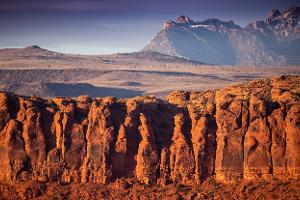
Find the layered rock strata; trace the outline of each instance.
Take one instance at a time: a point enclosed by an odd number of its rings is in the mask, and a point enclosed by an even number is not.
[[[188,184],[196,182],[200,183],[209,178],[214,178],[218,181],[223,182],[245,180],[299,179],[300,175],[300,77],[284,76],[276,78],[251,82],[216,91],[198,92],[174,92],[167,96],[165,101],[151,97],[138,97],[130,99],[117,99],[111,97],[91,99],[83,95],[76,99],[66,98],[58,98],[47,100],[35,97],[25,97],[7,93],[0,93],[0,181],[5,182],[28,181],[75,183],[96,183],[105,184],[121,178],[135,178],[144,184],[167,184],[172,182]]]

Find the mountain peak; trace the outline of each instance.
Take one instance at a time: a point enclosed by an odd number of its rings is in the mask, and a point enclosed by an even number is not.
[[[179,17],[176,19],[177,24],[178,23],[190,23],[194,21],[192,20],[188,17],[183,15]]]
[[[163,25],[163,29],[165,30],[169,30],[175,27],[176,25],[177,24],[173,21],[169,20],[170,21],[166,21]]]
[[[300,18],[300,7],[298,6],[292,6],[287,10],[281,13],[278,9],[273,9],[268,15],[265,21],[268,23],[278,20],[290,19],[291,20],[295,19]]]
[[[278,9],[274,9],[268,14],[266,22],[267,21],[271,21],[275,18],[281,15],[280,11]]]
[[[287,11],[287,12],[296,13],[300,13],[300,6],[291,6]]]
[[[300,6],[296,7],[298,6],[294,6],[290,7],[286,12],[285,10],[284,15],[289,17],[293,19],[299,19],[300,17]]]

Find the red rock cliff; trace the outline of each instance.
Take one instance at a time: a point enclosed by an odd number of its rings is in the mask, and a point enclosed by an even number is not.
[[[60,98],[45,100],[34,97],[22,97],[7,93],[0,93],[0,181],[8,182],[36,180],[43,182],[108,183],[120,178],[134,178],[146,184],[166,184],[172,182],[190,183],[199,182],[212,177],[221,182],[256,179],[269,180],[273,178],[284,179],[299,179],[300,175],[300,77],[282,77],[269,80],[262,80],[239,85],[216,91],[198,92],[175,92],[170,94],[165,101],[150,97],[137,97],[132,99],[98,98],[93,100],[88,97],[82,96],[76,99]]]

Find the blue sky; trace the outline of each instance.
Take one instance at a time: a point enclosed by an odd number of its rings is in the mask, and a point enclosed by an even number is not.
[[[201,21],[211,17],[223,20],[232,20],[236,23],[242,26],[256,20],[263,20],[271,10],[277,8],[281,10],[285,10],[291,6],[299,6],[299,0],[199,0],[72,0],[0,0],[0,48],[9,47],[22,47],[36,44],[49,49],[69,53],[92,54],[102,54],[137,51],[143,48],[152,37],[161,29],[163,22],[169,19],[175,20],[179,15],[186,15],[196,21]]]

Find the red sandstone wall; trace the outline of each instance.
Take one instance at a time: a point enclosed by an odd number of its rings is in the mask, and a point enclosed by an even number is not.
[[[300,173],[300,77],[281,77],[270,80],[263,80],[231,87],[221,90],[202,93],[194,92],[179,92],[171,93],[164,101],[149,97],[138,97],[128,100],[111,98],[93,99],[82,96],[75,99],[59,98],[48,100],[32,97],[20,97],[12,94],[0,93],[0,180],[9,182],[34,180],[45,181],[107,183],[123,177],[135,177],[140,181],[147,184],[177,182],[187,183],[200,182],[210,177],[215,177],[217,181],[225,182],[243,179],[260,179],[269,180],[273,178],[284,179],[299,179]]]

